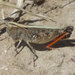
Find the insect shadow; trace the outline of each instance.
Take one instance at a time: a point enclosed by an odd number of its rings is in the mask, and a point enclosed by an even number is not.
[[[69,39],[71,40],[66,40],[60,41],[55,44],[52,46],[50,47],[56,48],[69,47],[74,47],[75,45],[75,39]],[[50,49],[47,49],[46,46],[52,42],[49,42],[45,44],[35,44],[31,43],[32,47],[36,50],[40,51],[44,51],[49,50],[50,52]],[[22,40],[22,41],[19,46],[18,48],[22,47],[22,49],[18,52],[20,53],[23,49],[26,45],[27,46],[26,42]],[[19,42],[16,42],[15,44],[15,48],[17,46]]]

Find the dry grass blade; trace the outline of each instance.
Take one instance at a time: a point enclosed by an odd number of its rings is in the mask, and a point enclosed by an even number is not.
[[[26,28],[40,28],[45,29],[43,28],[48,29],[62,29],[59,27],[52,26],[46,25],[42,25],[44,26],[40,25],[27,25],[19,24],[15,22],[9,22],[7,23],[15,27]]]

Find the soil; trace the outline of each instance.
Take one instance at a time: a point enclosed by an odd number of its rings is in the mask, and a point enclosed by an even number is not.
[[[40,51],[39,46],[40,45],[37,45],[36,54],[38,55],[38,59],[35,62],[35,68],[34,65],[33,57],[34,57],[32,53],[25,43],[23,41],[22,43],[18,49],[18,51],[23,47],[24,47],[20,53],[16,56],[14,55],[16,54],[15,47],[17,43],[15,43],[15,41],[9,35],[6,30],[5,25],[1,25],[0,28],[1,30],[2,28],[2,33],[0,30],[0,75],[75,75],[75,29],[74,29],[72,34],[70,38],[67,40],[60,41],[60,42],[56,44],[56,48],[55,48],[51,50],[43,50],[43,47]],[[41,14],[45,16],[47,16],[52,20],[46,21],[44,20],[39,17],[32,15],[34,16],[27,14],[29,13],[24,14],[24,12],[20,15],[22,15],[17,22],[22,24],[37,25],[48,25],[57,27],[74,26],[75,28],[75,1],[73,0],[45,0],[44,2],[39,5],[37,3],[23,4],[23,6],[26,6],[25,9],[26,10],[36,14]],[[4,16],[5,18],[9,16],[12,12],[14,9],[14,8],[6,6],[0,6],[0,19],[2,19],[2,11],[4,11]],[[16,5],[16,1],[14,0],[8,0],[9,4],[10,3]],[[7,0],[3,0],[6,1],[7,1]],[[29,1],[31,0],[27,0]],[[17,19],[17,16],[16,17]]]

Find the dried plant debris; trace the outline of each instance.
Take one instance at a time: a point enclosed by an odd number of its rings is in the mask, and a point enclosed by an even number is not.
[[[14,19],[16,15],[15,16],[16,12],[19,11],[23,11],[25,13],[30,14],[28,15],[39,17],[46,21],[50,21],[51,20],[53,22],[57,22],[55,21],[51,18],[47,16],[45,16],[41,14],[37,14],[33,12],[27,11],[29,10],[23,10],[25,9],[21,8],[23,3],[20,3],[22,5],[19,5],[19,1],[20,0],[18,0],[17,5],[17,6],[14,5],[7,2],[0,1],[0,5],[3,5],[8,6],[16,9],[11,13],[15,13],[13,14],[14,16],[15,14]],[[23,2],[23,1],[22,0],[22,2]],[[18,14],[18,13],[17,12],[17,14]]]

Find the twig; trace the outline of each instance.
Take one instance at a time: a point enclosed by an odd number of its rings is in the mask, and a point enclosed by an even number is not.
[[[19,15],[19,11],[20,10],[16,9],[10,14],[10,16],[8,17],[15,18],[18,13]],[[17,0],[16,7],[21,8],[23,5],[23,0]]]
[[[65,5],[59,7],[62,8],[63,8],[72,3],[75,2],[75,0],[71,0],[73,1],[68,1],[70,2],[65,4]]]

